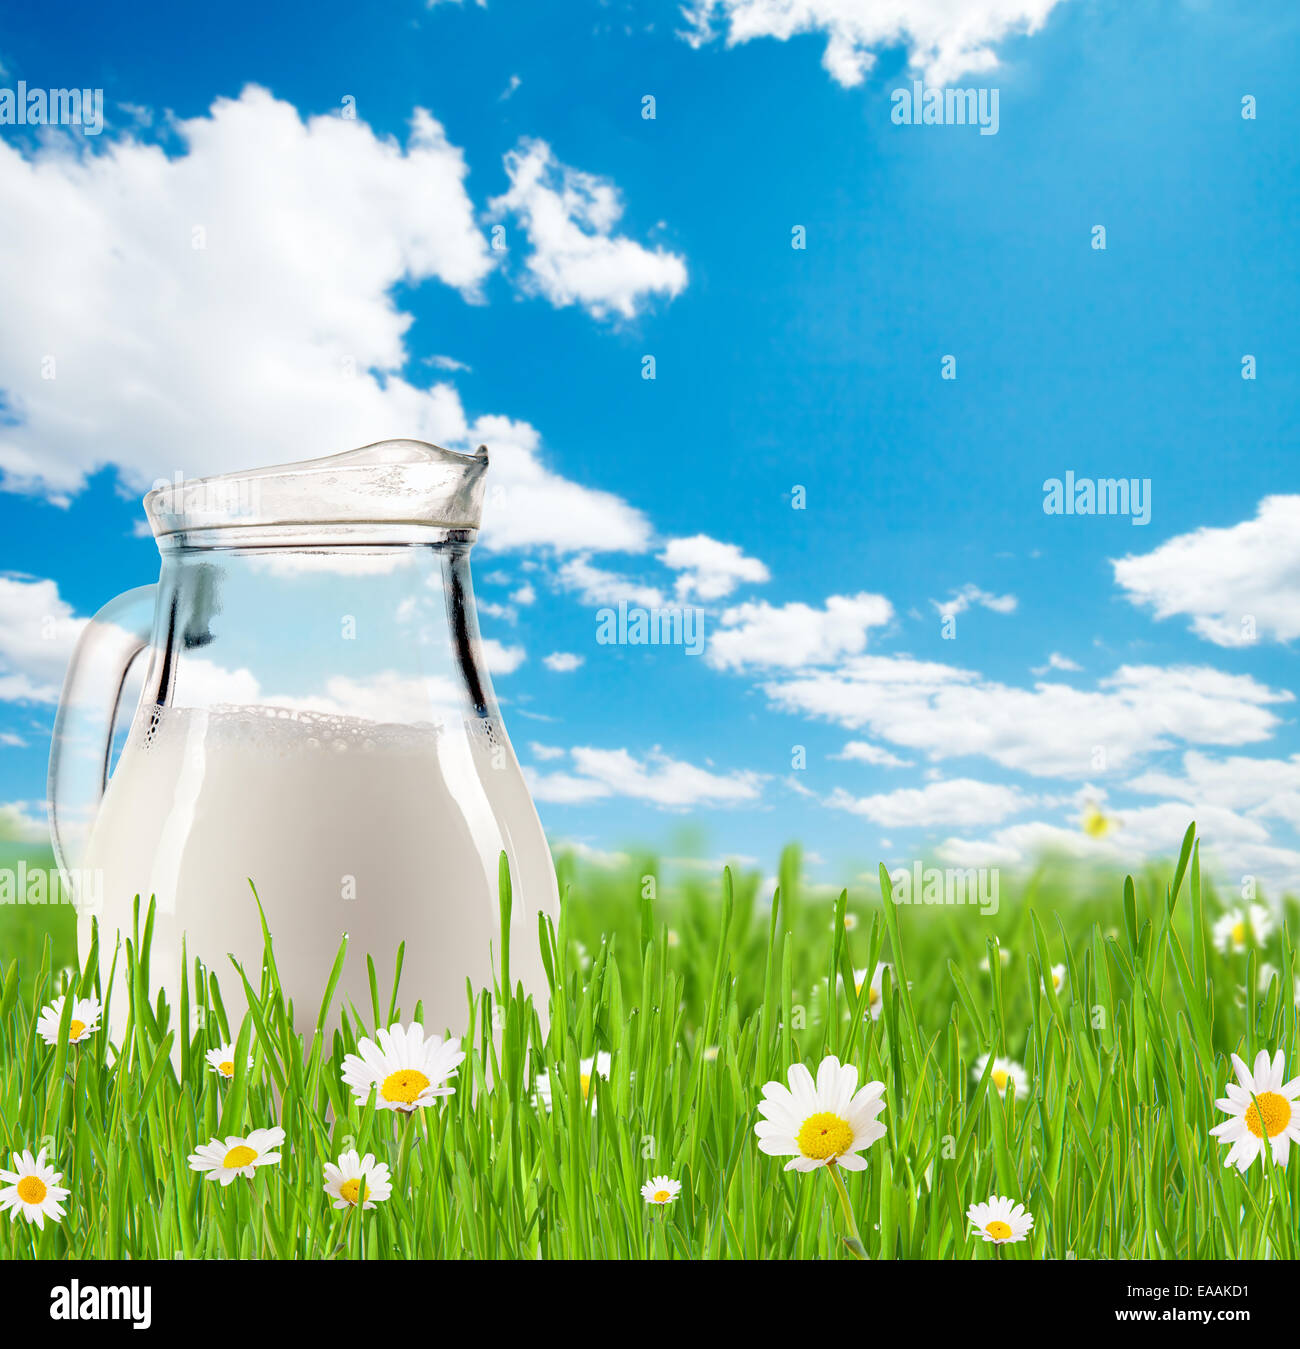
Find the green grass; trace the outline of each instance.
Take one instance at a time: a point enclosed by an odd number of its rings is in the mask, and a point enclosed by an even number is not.
[[[663,887],[650,862],[611,875],[560,860],[564,901],[559,929],[539,932],[552,984],[550,1031],[544,1039],[532,1004],[499,988],[466,994],[471,1036],[452,1098],[409,1119],[356,1104],[339,1080],[340,1057],[396,1007],[404,1020],[419,1013],[378,979],[371,1005],[330,1034],[315,1033],[315,1009],[299,1009],[297,1034],[277,989],[272,948],[249,1017],[229,1027],[214,979],[188,982],[183,1010],[146,997],[147,939],[120,952],[131,983],[131,1024],[120,1053],[111,1056],[104,1031],[79,1046],[48,1049],[34,1033],[36,1012],[64,987],[52,941],[38,959],[8,957],[0,1003],[0,1143],[6,1151],[46,1143],[71,1192],[63,1225],[0,1222],[0,1257],[802,1257],[847,1258],[836,1195],[827,1174],[797,1175],[757,1150],[753,1129],[763,1083],[831,1052],[886,1084],[888,1135],[868,1151],[868,1170],[843,1177],[870,1258],[992,1258],[968,1236],[967,1206],[996,1192],[1022,1200],[1036,1216],[1031,1239],[1003,1257],[1295,1257],[1300,1170],[1229,1172],[1210,1130],[1228,1073],[1227,1054],[1283,1049],[1291,1076],[1299,1072],[1291,942],[1280,924],[1263,951],[1223,957],[1208,940],[1218,906],[1202,882],[1190,831],[1177,866],[1125,881],[1079,883],[1064,863],[1047,867],[1003,897],[999,915],[822,895],[802,883],[797,850],[784,853],[775,902],[751,875]],[[282,1163],[223,1189],[187,1169],[186,1156],[208,1138],[278,1123],[288,1132]],[[335,1213],[322,1189],[322,1163],[351,1144],[390,1162],[394,1198],[365,1215]],[[986,1050],[1024,1060],[1030,1097],[1004,1101],[972,1068]],[[229,1035],[250,1047],[255,1066],[224,1083],[205,1067],[203,1052]],[[891,960],[880,1019],[865,1018],[850,975]],[[594,1114],[580,1095],[579,1061],[602,1050],[613,1054],[610,1079],[594,1081]],[[679,1178],[683,1195],[668,1209],[650,1210],[638,1190],[656,1172]],[[544,1069],[555,1086],[552,1112],[533,1103],[533,1076]],[[1069,968],[1063,995],[1041,990],[1041,971],[1058,962]],[[179,1075],[170,1054],[178,1022],[202,1027],[179,1044]],[[996,937],[1011,959],[981,970]],[[7,952],[17,910],[3,909],[0,930]],[[1258,992],[1259,959],[1279,972]],[[93,966],[75,980],[81,993],[95,988]]]

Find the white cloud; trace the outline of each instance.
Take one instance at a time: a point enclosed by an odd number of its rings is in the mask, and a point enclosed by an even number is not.
[[[985,71],[998,66],[994,45],[1008,36],[1039,31],[1058,0],[718,0],[716,0],[694,0],[684,12],[693,29],[685,35],[695,46],[715,36],[718,28],[725,30],[728,47],[762,37],[784,40],[801,33],[821,32],[828,38],[822,65],[839,84],[850,87],[860,84],[876,62],[876,49],[906,46],[911,67],[933,84],[942,84],[968,71]]]
[[[979,754],[1006,767],[1041,776],[1080,777],[1094,771],[1094,748],[1103,748],[1109,771],[1130,768],[1149,753],[1181,741],[1189,745],[1241,745],[1269,738],[1280,720],[1270,707],[1295,700],[1291,693],[1270,688],[1245,675],[1230,675],[1204,667],[1124,666],[1089,691],[1042,680],[1029,689],[1008,686],[960,668],[902,657],[860,656],[831,671],[811,671],[763,685],[775,706],[856,729],[866,727],[879,739],[926,753],[932,761]]]
[[[519,645],[506,646],[494,639],[488,638],[483,640],[482,645],[487,665],[491,674],[501,676],[507,675],[515,671],[524,661],[526,657],[525,649]]]
[[[1058,670],[1064,672],[1080,672],[1083,668],[1072,660],[1056,652],[1051,652],[1045,665],[1031,668],[1031,674],[1042,675],[1052,670]]]
[[[488,414],[475,419],[463,434],[457,431],[449,438],[456,445],[488,444],[491,462],[480,546],[488,550],[519,549],[545,546],[566,554],[586,550],[643,552],[652,532],[644,515],[612,493],[580,486],[547,469],[541,458],[541,434],[528,423]]]
[[[57,703],[67,662],[86,620],[75,616],[70,605],[60,597],[57,584],[51,579],[0,576],[0,700]]]
[[[670,757],[655,749],[640,762],[625,749],[606,750],[580,746],[570,751],[574,772],[528,773],[530,786],[537,800],[570,804],[622,796],[669,809],[683,809],[694,806],[729,806],[756,801],[760,794],[761,777],[751,772],[719,774]]]
[[[532,605],[536,599],[536,590],[531,584],[527,582],[511,595],[512,602],[524,606]]]
[[[541,761],[552,761],[565,757],[568,751],[561,747],[549,746],[535,741],[530,743],[529,748],[534,757]]]
[[[777,607],[764,602],[750,602],[726,610],[709,643],[706,660],[715,668],[734,669],[758,666],[796,668],[830,663],[865,650],[869,629],[887,624],[894,614],[891,604],[882,596],[865,592],[854,596],[830,596],[821,610],[799,602]]]
[[[24,802],[0,803],[0,839],[8,842],[45,843],[49,841],[49,828],[43,809],[33,814],[33,806]]]
[[[1235,755],[1219,758],[1190,750],[1182,758],[1183,776],[1155,771],[1142,774],[1128,784],[1132,791],[1173,798],[1195,809],[1204,804],[1246,812],[1252,816],[1283,819],[1300,828],[1300,753],[1288,759],[1274,759]]]
[[[737,545],[722,542],[701,534],[695,536],[670,540],[659,559],[665,566],[682,573],[677,579],[675,589],[679,598],[686,599],[693,594],[703,601],[719,599],[731,594],[740,583],[765,583],[770,575],[766,566],[757,559],[746,556]]]
[[[1300,495],[1280,495],[1263,498],[1253,519],[1225,528],[1203,528],[1170,539],[1150,553],[1113,560],[1115,578],[1133,604],[1152,608],[1157,619],[1186,614],[1195,633],[1220,647],[1248,646],[1253,640],[1247,620],[1251,620],[1258,637],[1285,642],[1300,636]]]
[[[586,557],[579,557],[562,564],[557,577],[565,589],[576,591],[585,605],[615,605],[623,599],[630,605],[637,605],[647,608],[663,607],[664,597],[659,590],[608,570],[596,567]]]
[[[553,652],[543,658],[543,663],[546,668],[556,673],[568,673],[577,670],[584,662],[585,658],[575,653],[565,652]]]
[[[7,337],[0,345],[0,380],[13,414],[0,429],[0,473],[5,487],[65,499],[105,464],[116,465],[128,490],[141,491],[161,477],[215,473],[346,450],[387,437],[416,437],[463,450],[487,442],[492,456],[483,541],[488,548],[644,549],[651,533],[644,517],[617,497],[568,482],[543,464],[539,432],[527,423],[497,415],[470,416],[450,382],[420,388],[407,377],[409,314],[393,302],[394,287],[436,281],[475,303],[494,263],[465,186],[466,162],[434,117],[417,109],[405,145],[376,135],[364,122],[323,115],[303,120],[293,106],[251,86],[237,99],[217,99],[208,114],[175,123],[178,155],[131,136],[97,142],[53,132],[26,158],[16,145],[0,142],[0,192],[7,231],[23,248],[0,248],[0,297]],[[42,378],[47,357],[57,377]]]
[[[561,839],[553,842],[552,849],[556,855],[572,854],[581,860],[600,869],[611,870],[620,868],[629,862],[629,856],[621,851],[597,849],[579,840]]]
[[[1018,602],[1016,596],[1009,594],[1000,596],[985,591],[973,584],[968,584],[955,592],[946,600],[932,600],[931,603],[940,614],[946,616],[955,616],[964,612],[973,605],[978,605],[991,611],[1003,614],[1014,612]]]
[[[886,793],[856,798],[842,789],[836,789],[826,802],[828,806],[862,816],[884,827],[911,827],[941,824],[957,827],[996,823],[1027,808],[1034,801],[1014,787],[962,778],[932,782],[923,788],[905,788]]]
[[[846,743],[840,754],[831,757],[843,760],[863,762],[875,766],[897,768],[912,766],[910,761],[904,760],[885,748],[862,741],[851,741]]]
[[[558,308],[576,303],[598,318],[612,314],[631,319],[652,296],[676,297],[686,286],[687,272],[683,258],[661,248],[649,249],[627,237],[611,233],[624,211],[619,191],[612,181],[559,164],[547,142],[526,138],[504,158],[511,189],[489,203],[494,219],[512,215],[520,221],[531,249],[525,261],[528,288],[543,295]]]
[[[1274,844],[1263,825],[1232,810],[1201,804],[1194,817],[1186,802],[1174,801],[1119,812],[1114,829],[1103,838],[1091,838],[1082,831],[1039,820],[1008,825],[985,838],[947,838],[936,850],[937,858],[955,865],[1020,867],[1051,853],[1082,861],[1093,861],[1131,870],[1136,858],[1166,859],[1175,854],[1189,824],[1195,817],[1205,866],[1233,885],[1241,877],[1251,875],[1273,896],[1296,891],[1300,865],[1300,852]]]

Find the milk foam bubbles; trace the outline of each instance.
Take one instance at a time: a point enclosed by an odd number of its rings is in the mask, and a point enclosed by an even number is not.
[[[102,877],[101,964],[106,977],[116,935],[130,936],[133,897],[141,895],[141,923],[150,894],[157,899],[149,975],[178,1009],[182,933],[191,963],[196,956],[218,977],[232,1024],[245,1010],[240,982],[227,957],[232,953],[257,988],[263,942],[251,878],[266,913],[281,981],[301,1031],[314,1022],[341,936],[350,935],[348,957],[334,1005],[349,999],[369,1018],[370,998],[365,956],[374,958],[386,1007],[398,945],[407,943],[398,1000],[408,1020],[421,999],[426,1029],[463,1034],[467,1019],[466,979],[476,989],[492,985],[492,959],[501,942],[497,889],[500,850],[509,857],[513,887],[511,974],[545,1008],[546,983],[537,943],[537,911],[559,912],[555,878],[545,838],[512,750],[495,718],[413,726],[275,707],[142,710],[129,736],[95,822],[83,866]],[[120,1038],[127,1015],[121,988],[114,991],[110,1031]],[[78,927],[81,952],[89,950],[90,918],[84,914]]]

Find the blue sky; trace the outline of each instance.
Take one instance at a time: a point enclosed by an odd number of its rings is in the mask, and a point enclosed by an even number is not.
[[[958,35],[946,4],[885,0],[856,21],[808,0],[792,36],[770,3],[663,4],[443,4],[228,6],[185,14],[142,3],[126,15],[74,4],[57,23],[31,9],[0,28],[0,87],[103,87],[103,133],[0,126],[0,810],[11,833],[37,830],[55,691],[78,623],[119,590],[154,579],[156,548],[138,533],[140,493],[156,478],[313,456],[394,434],[494,449],[493,494],[474,562],[506,720],[550,834],[606,853],[638,842],[771,862],[782,841],[802,839],[828,881],[924,855],[962,864],[1018,865],[1046,846],[1125,862],[1170,851],[1195,813],[1226,878],[1295,887],[1300,858],[1300,757],[1293,692],[1300,621],[1300,475],[1297,471],[1296,85],[1300,16],[1290,4],[970,0]],[[596,610],[620,596],[703,608],[706,651],[598,645]],[[999,130],[893,124],[891,92],[913,83],[999,91]],[[1150,480],[1151,518],[1045,515],[1043,483],[1065,475]],[[1090,803],[1116,821],[1100,841],[1078,827]]]

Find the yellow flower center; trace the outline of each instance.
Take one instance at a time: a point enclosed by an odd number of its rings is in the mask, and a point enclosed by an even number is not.
[[[667,1189],[662,1189],[655,1192],[653,1197],[655,1202],[663,1204],[669,1202],[671,1195]]]
[[[385,1100],[411,1104],[415,1102],[425,1089],[429,1087],[431,1081],[424,1073],[412,1068],[403,1068],[387,1076],[381,1086],[381,1095]]]
[[[1253,1101],[1244,1115],[1246,1126],[1255,1137],[1262,1138],[1266,1133],[1269,1138],[1277,1137],[1291,1121],[1293,1107],[1287,1099],[1273,1092],[1257,1093],[1258,1108]]]
[[[996,1240],[1005,1240],[1012,1235],[1012,1230],[1009,1224],[1000,1220],[993,1220],[986,1225],[985,1231]]]
[[[16,1187],[19,1199],[28,1204],[39,1204],[45,1199],[47,1192],[46,1184],[38,1177],[31,1174],[20,1179]]]
[[[1236,945],[1244,945],[1246,939],[1247,931],[1246,925],[1244,921],[1238,921],[1233,926],[1231,930],[1231,936],[1232,942]]]
[[[368,1191],[364,1190],[363,1183],[359,1177],[343,1181],[340,1187],[340,1194],[342,1198],[355,1205],[369,1195]]]
[[[86,1027],[84,1022],[75,1018],[70,1021],[69,1030],[69,1041],[76,1041],[84,1032]]]
[[[584,1101],[589,1098],[591,1079],[591,1074],[583,1072],[580,1076],[580,1087]]]
[[[234,1065],[232,1060],[226,1060],[218,1063],[218,1071],[222,1076],[233,1077],[234,1073]]]
[[[1061,989],[1062,977],[1058,974],[1053,973],[1053,981],[1054,989],[1058,991]]]
[[[230,1149],[223,1160],[223,1166],[227,1169],[236,1169],[248,1166],[256,1160],[258,1154],[254,1149],[242,1143]]]
[[[853,1132],[847,1121],[832,1112],[820,1112],[806,1118],[795,1139],[803,1156],[817,1160],[823,1160],[836,1157],[848,1150],[853,1143]]]
[[[992,1080],[999,1093],[1005,1093],[1009,1078],[1007,1071],[1003,1069],[994,1069],[991,1075]]]

